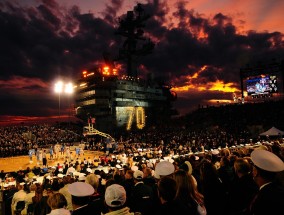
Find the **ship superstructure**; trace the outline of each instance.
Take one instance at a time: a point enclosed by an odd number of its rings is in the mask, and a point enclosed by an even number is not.
[[[102,65],[82,72],[82,76],[75,89],[76,95],[75,107],[77,116],[85,121],[89,118],[95,119],[95,127],[99,130],[106,132],[110,132],[118,128],[125,130],[142,129],[146,126],[152,125],[171,116],[173,112],[171,102],[176,99],[176,94],[170,90],[171,87],[155,83],[153,80],[146,80],[138,78],[136,68],[137,58],[150,53],[154,47],[153,43],[149,40],[143,37],[143,23],[148,17],[144,13],[139,3],[133,11],[129,11],[124,19],[120,19],[120,26],[116,33],[127,38],[119,52],[119,57],[115,60],[120,61],[125,60],[127,65],[126,75],[119,75],[120,71],[118,71],[112,63],[107,65]],[[143,40],[145,43],[138,48],[137,41]]]

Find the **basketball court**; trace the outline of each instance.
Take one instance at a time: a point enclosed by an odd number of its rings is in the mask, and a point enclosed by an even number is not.
[[[33,168],[34,166],[38,166],[43,167],[42,165],[38,165],[37,163],[36,156],[34,155],[31,163],[28,155],[26,156],[20,156],[14,157],[0,158],[0,171],[4,169],[4,172],[10,172],[14,171],[23,170],[27,168],[28,167]],[[80,155],[79,160],[83,161],[84,158],[88,159],[89,156],[91,160],[94,160],[94,157],[101,156],[105,154],[103,152],[95,151],[90,151],[84,150],[84,155]],[[47,156],[47,165],[50,166],[56,166],[58,162],[59,163],[64,163],[66,159],[67,158],[63,158],[60,154],[60,158],[51,160],[49,160],[49,153]],[[74,161],[77,157],[74,160],[74,156],[73,159]]]

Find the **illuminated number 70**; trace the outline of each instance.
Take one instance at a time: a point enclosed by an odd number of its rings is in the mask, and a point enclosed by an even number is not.
[[[134,115],[136,115],[136,125],[138,129],[143,129],[145,125],[145,112],[143,107],[128,107],[127,110],[129,113],[128,121],[126,130],[130,130],[133,122]]]

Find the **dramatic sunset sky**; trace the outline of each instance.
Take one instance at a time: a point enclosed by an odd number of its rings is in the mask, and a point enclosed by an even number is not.
[[[188,1],[168,0],[144,0],[138,1],[122,0],[0,0],[0,123],[24,121],[58,117],[58,97],[53,91],[55,81],[62,77],[66,81],[75,80],[79,77],[82,70],[88,65],[103,61],[102,52],[107,51],[116,56],[122,43],[121,39],[113,34],[117,25],[118,17],[132,9],[137,2],[142,3],[146,13],[151,16],[146,25],[145,32],[155,43],[155,49],[152,55],[148,56],[141,61],[140,74],[144,75],[150,72],[156,77],[161,78],[172,84],[178,95],[178,99],[175,105],[182,115],[197,108],[198,104],[208,104],[213,101],[226,102],[232,101],[232,93],[240,94],[240,83],[239,74],[240,68],[247,64],[261,60],[283,59],[284,53],[284,23],[284,0],[192,0]],[[72,97],[61,96],[61,115],[68,115],[67,107],[72,105]]]

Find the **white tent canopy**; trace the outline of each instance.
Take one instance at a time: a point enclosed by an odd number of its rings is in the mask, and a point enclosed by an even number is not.
[[[260,134],[262,136],[275,136],[284,135],[284,131],[282,131],[274,127],[273,127],[268,130]]]

